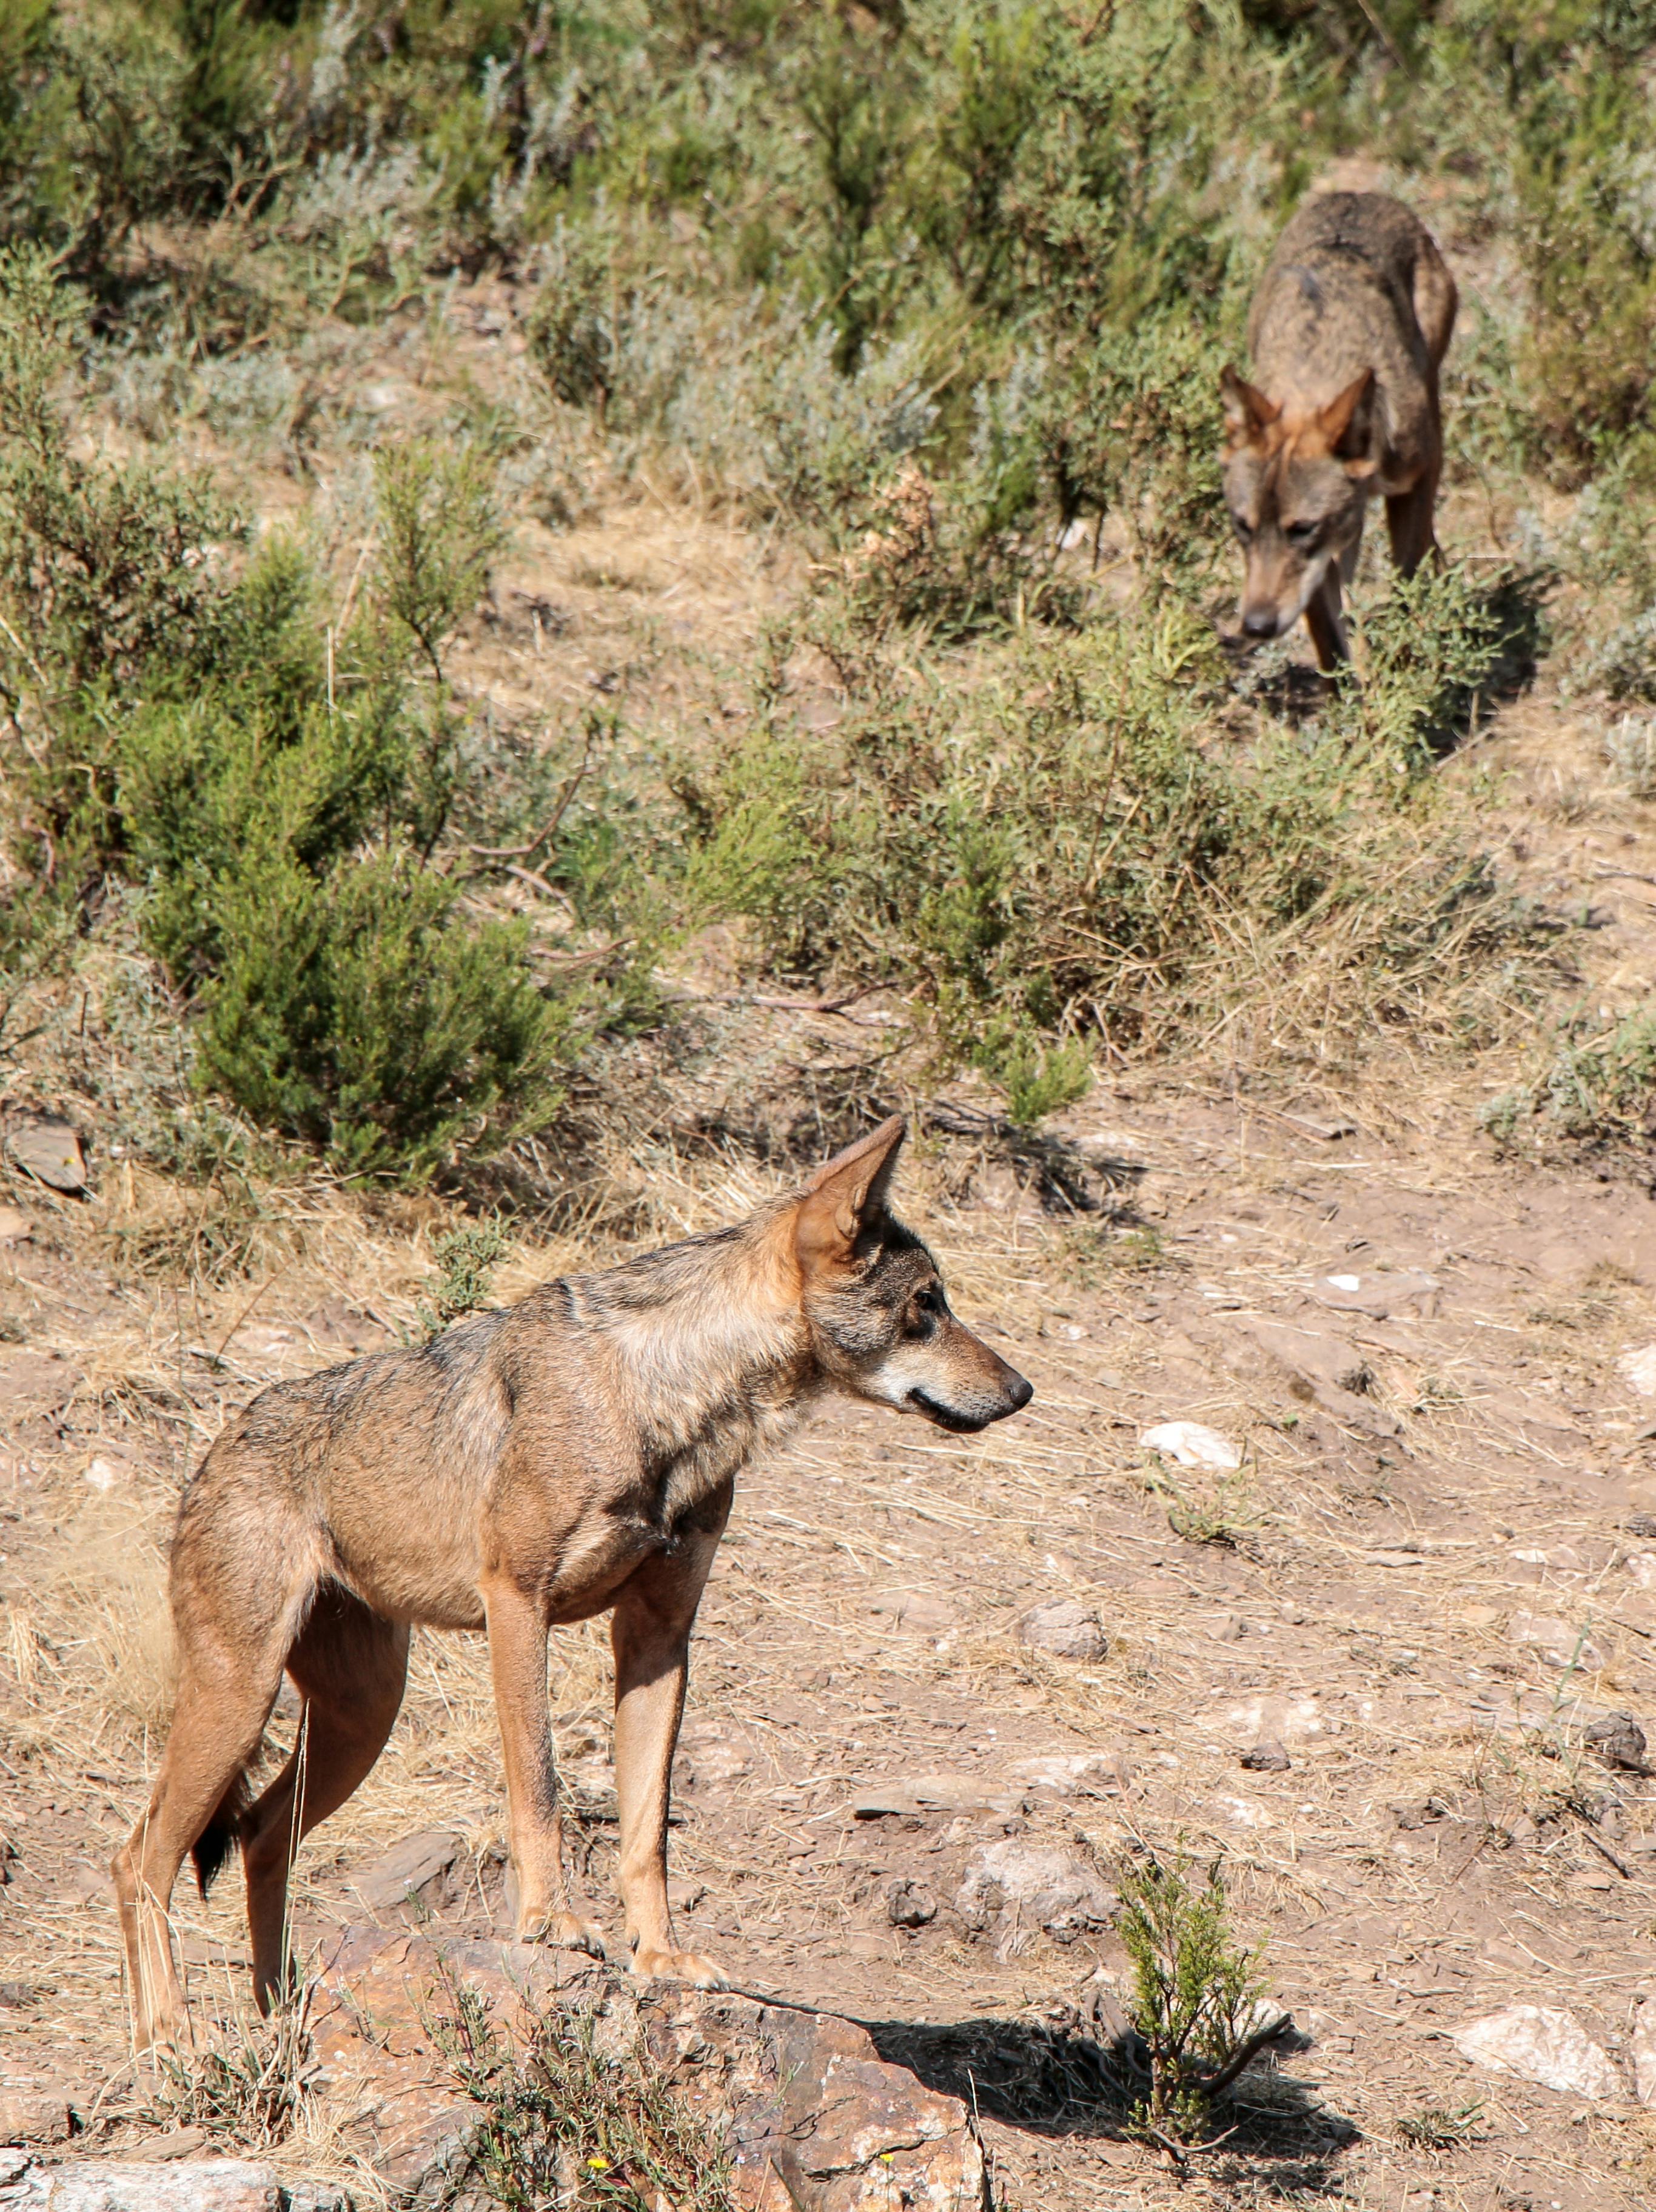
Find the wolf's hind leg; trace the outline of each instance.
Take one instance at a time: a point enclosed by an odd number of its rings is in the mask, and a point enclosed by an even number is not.
[[[550,1941],[605,1956],[602,1935],[570,1911],[563,1862],[561,1816],[546,1687],[547,1624],[539,1606],[503,1574],[483,1583],[492,1679],[506,1771],[515,1941]]]
[[[324,1587],[288,1659],[288,1669],[306,1703],[302,1719],[289,1759],[240,1823],[255,1985],[260,2008],[267,2010],[283,1986],[288,1966],[285,1911],[289,1874],[300,1839],[344,1803],[374,1766],[394,1723],[405,1686],[409,1629],[383,1620],[350,1594],[332,1585]]]
[[[176,2038],[184,2017],[184,1996],[172,1952],[170,1904],[183,1857],[228,1806],[262,1734],[280,1680],[281,1652],[269,1644],[249,1654],[212,1649],[183,1651],[172,1729],[146,1810],[113,1863],[137,2047]]]

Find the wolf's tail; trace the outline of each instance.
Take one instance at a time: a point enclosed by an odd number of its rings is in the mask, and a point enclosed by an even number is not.
[[[191,1850],[200,1892],[204,1900],[234,1847],[240,1842],[246,1816],[253,1801],[254,1793],[246,1768],[236,1774]]]

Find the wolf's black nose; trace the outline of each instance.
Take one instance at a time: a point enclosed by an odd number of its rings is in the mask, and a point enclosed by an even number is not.
[[[1029,1403],[1034,1395],[1032,1386],[1025,1377],[1019,1376],[1012,1382],[1009,1391],[1014,1410],[1020,1410]]]
[[[1276,617],[1274,611],[1269,610],[1252,610],[1244,613],[1242,624],[1245,634],[1252,638],[1269,639],[1274,637],[1277,631]]]

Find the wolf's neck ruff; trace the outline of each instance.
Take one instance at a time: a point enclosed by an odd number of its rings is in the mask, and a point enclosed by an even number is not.
[[[777,1249],[775,1222],[767,1212],[736,1229],[694,1238],[599,1273],[567,1279],[572,1317],[583,1333],[606,1344],[618,1364],[621,1395],[636,1426],[641,1460],[653,1481],[667,1480],[663,1518],[670,1522],[795,1424],[815,1395],[809,1341],[784,1254]]]

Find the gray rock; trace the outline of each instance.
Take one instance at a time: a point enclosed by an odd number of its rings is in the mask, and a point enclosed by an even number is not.
[[[457,1888],[456,1869],[466,1850],[464,1837],[452,1831],[433,1831],[413,1835],[351,1877],[350,1887],[364,1905],[372,1912],[392,1912],[405,1907],[436,1911],[454,1901]]]
[[[1512,1641],[1529,1646],[1544,1663],[1562,1668],[1573,1667],[1579,1670],[1595,1671],[1604,1664],[1604,1654],[1587,1634],[1584,1625],[1574,1623],[1561,1617],[1520,1612],[1513,1614],[1507,1632]]]
[[[1633,2071],[1635,2092],[1640,2101],[1647,2106],[1656,2105],[1656,2002],[1647,1997],[1637,2002],[1629,2049]]]
[[[78,1194],[86,1188],[86,1165],[80,1136],[70,1124],[56,1115],[40,1115],[18,1118],[7,1133],[6,1151],[13,1164],[47,1187],[67,1194]]]
[[[1026,1796],[1021,1784],[1001,1781],[990,1777],[941,1774],[913,1778],[908,1780],[884,1779],[857,1785],[849,1802],[853,1816],[860,1821],[886,1817],[917,1818],[931,1814],[965,1814],[989,1811],[1007,1817],[1023,1809]]]
[[[0,2088],[0,2141],[10,2145],[30,2143],[54,2143],[66,2140],[72,2130],[72,2087],[67,2082],[52,2081],[27,2085],[17,2082]]]
[[[957,1625],[959,1616],[951,1604],[932,1594],[909,1589],[873,1594],[867,1601],[867,1610],[910,1633],[939,1634]]]
[[[1419,1271],[1383,1269],[1373,1273],[1332,1274],[1318,1279],[1312,1286],[1312,1295],[1322,1304],[1332,1310],[1357,1312],[1380,1321],[1409,1304],[1429,1310],[1428,1304],[1441,1287],[1436,1279]]]
[[[1015,1633],[1020,1643],[1055,1656],[1077,1661],[1097,1662],[1107,1655],[1108,1643],[1097,1613],[1070,1599],[1045,1601],[1027,1611],[1018,1622]]]
[[[1374,1379],[1368,1362],[1353,1344],[1336,1336],[1248,1318],[1239,1325],[1288,1376],[1294,1395],[1317,1403],[1346,1425],[1375,1435],[1393,1436],[1400,1432],[1400,1424],[1367,1398]]]
[[[927,1925],[935,1918],[938,1910],[937,1900],[926,1883],[905,1878],[893,1881],[887,1891],[887,1918],[892,1926],[913,1929]]]
[[[1590,2038],[1580,2021],[1568,2011],[1523,2003],[1470,2023],[1452,2033],[1452,2040],[1463,2057],[1487,2070],[1511,2074],[1549,2088],[1599,2101],[1626,2094],[1624,2078],[1607,2052]]]
[[[21,2212],[283,2212],[283,2191],[270,2165],[221,2158],[174,2165],[137,2162],[76,2160],[52,2167],[33,2165],[0,2194],[0,2204]]]
[[[1267,1740],[1240,1753],[1239,1763],[1244,1769],[1253,1771],[1277,1772],[1290,1771],[1292,1763],[1288,1753],[1279,1741]]]
[[[1005,1958],[1019,1954],[1038,1932],[1044,1931],[1060,1942],[1068,1942],[1087,1931],[1107,1926],[1117,1905],[1115,1894],[1089,1866],[1072,1854],[1007,1838],[982,1848],[969,1862],[954,1903],[964,1921],[973,1929],[995,1931],[998,1953]]]
[[[1651,1771],[1647,1761],[1647,1742],[1643,1729],[1631,1714],[1616,1711],[1584,1729],[1582,1741],[1609,1766],[1644,1776]]]

